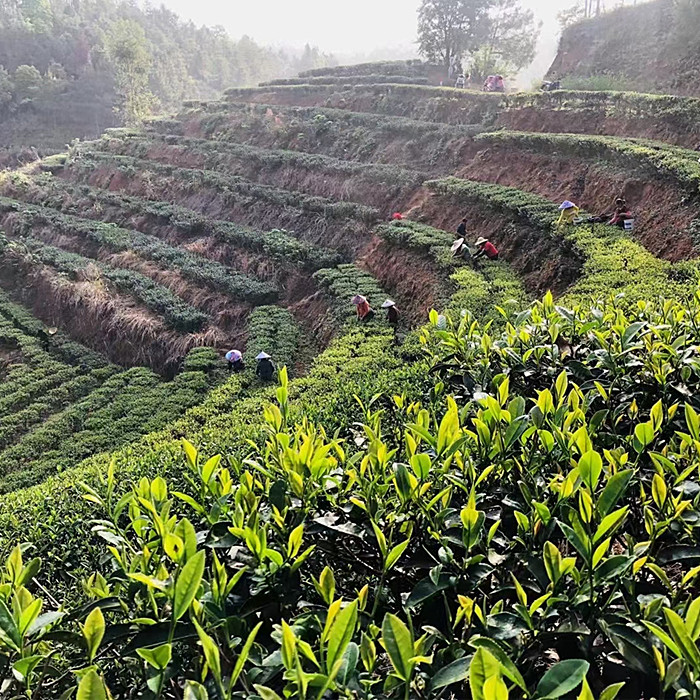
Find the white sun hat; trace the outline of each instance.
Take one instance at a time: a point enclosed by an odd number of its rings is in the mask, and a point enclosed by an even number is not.
[[[271,359],[270,355],[263,351],[258,354],[255,359],[258,360],[267,359]]]
[[[465,243],[465,239],[463,238],[459,238],[461,239],[457,239],[452,245],[451,248],[451,252],[454,253],[458,251],[464,244]]]
[[[474,245],[479,246],[489,241],[487,239],[483,237],[479,237],[476,241]]]
[[[387,299],[382,305],[381,308],[385,309],[388,308],[393,307],[395,306],[395,302],[391,299]]]
[[[569,200],[565,200],[559,207],[560,212],[561,211],[576,207],[574,203]]]
[[[367,301],[367,299],[363,296],[358,294],[353,297],[351,301],[356,306],[361,304]]]
[[[232,362],[236,362],[242,360],[242,353],[238,350],[233,349],[226,353],[225,357],[227,361]]]

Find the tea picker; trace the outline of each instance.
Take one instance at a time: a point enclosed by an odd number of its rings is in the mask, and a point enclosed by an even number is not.
[[[352,304],[356,306],[357,317],[359,321],[364,322],[371,320],[374,315],[374,311],[372,310],[366,297],[358,294],[351,299]]]
[[[387,318],[390,325],[397,327],[399,322],[399,313],[394,300],[388,299],[382,304],[381,308],[386,310],[387,314]]]
[[[264,381],[272,381],[276,370],[275,366],[270,355],[263,351],[258,354],[255,358],[257,362],[256,373],[257,376]]]
[[[225,358],[228,363],[228,370],[238,373],[245,370],[245,366],[242,353],[238,350],[234,349],[226,352]]]

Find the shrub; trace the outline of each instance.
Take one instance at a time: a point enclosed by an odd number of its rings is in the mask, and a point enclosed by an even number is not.
[[[202,695],[201,682],[233,697],[250,697],[249,685],[262,697],[304,697],[303,685],[364,698],[443,697],[498,689],[502,697],[544,697],[601,688],[605,697],[644,697],[656,692],[668,665],[677,661],[665,698],[682,693],[695,676],[694,645],[686,626],[696,606],[695,472],[700,431],[697,357],[700,291],[685,300],[662,300],[623,307],[613,299],[594,307],[556,307],[551,296],[511,316],[502,331],[490,331],[467,313],[457,322],[434,313],[422,341],[435,378],[428,389],[359,403],[354,411],[358,432],[333,433],[311,418],[297,424],[286,375],[247,454],[210,457],[184,441],[184,455],[173,457],[184,475],[176,485],[162,477],[144,477],[125,490],[115,465],[102,483],[83,486],[102,564],[82,581],[86,603],[23,634],[15,648],[3,641],[9,664],[22,654],[58,656],[113,693],[162,685],[166,676]],[[38,562],[29,564],[16,549],[6,567],[5,595],[22,595],[10,571],[21,571],[20,582],[42,581]],[[83,680],[50,669],[62,691]],[[34,689],[40,678],[31,672],[27,680]],[[117,653],[97,653],[105,643]]]
[[[342,324],[349,322],[355,316],[355,309],[350,300],[358,294],[366,297],[376,314],[375,318],[379,318],[378,309],[379,305],[387,298],[387,294],[381,289],[376,280],[372,275],[353,264],[343,264],[334,268],[319,270],[314,274],[314,278],[329,296],[336,322]]]

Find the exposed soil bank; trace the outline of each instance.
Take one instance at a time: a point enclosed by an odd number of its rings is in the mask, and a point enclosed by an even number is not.
[[[582,133],[656,139],[693,149],[700,141],[700,104],[693,98],[668,98],[674,104],[666,105],[655,102],[655,97],[640,96],[633,93],[592,93],[589,104],[585,93],[519,93],[507,96],[413,86],[373,85],[342,89],[331,86],[314,86],[303,90],[286,88],[230,91],[229,101],[234,102],[282,106],[329,107],[351,111],[381,114],[452,125],[479,125],[485,128],[504,128],[553,133]]]
[[[225,340],[218,331],[210,330],[197,334],[180,335],[165,327],[162,321],[127,297],[117,294],[97,280],[86,279],[71,281],[46,266],[37,266],[16,258],[10,259],[7,255],[0,259],[0,278],[2,285],[16,300],[30,308],[37,317],[48,325],[58,327],[79,342],[103,354],[113,362],[125,366],[147,366],[166,376],[173,376],[189,349],[199,346],[223,345]]]
[[[151,200],[171,202],[194,210],[212,218],[226,220],[261,230],[279,228],[294,232],[298,238],[316,245],[337,249],[344,255],[352,256],[368,242],[370,223],[351,218],[347,215],[332,217],[313,208],[308,209],[283,202],[267,201],[262,193],[258,197],[254,191],[243,194],[211,186],[183,181],[175,176],[165,176],[145,170],[131,176],[117,168],[106,164],[88,172],[80,172],[76,169],[66,169],[63,176],[72,181],[116,192],[143,197]]]
[[[224,135],[256,146],[286,148],[360,160],[364,158],[408,168],[417,168],[434,176],[457,174],[462,177],[512,186],[557,201],[571,198],[587,211],[597,214],[612,211],[615,196],[624,195],[636,217],[635,237],[655,255],[673,261],[694,257],[697,253],[689,228],[700,213],[700,201],[670,175],[656,174],[640,162],[640,169],[631,170],[613,162],[564,156],[544,142],[538,151],[512,144],[500,146],[454,132],[456,136],[439,139],[428,129],[420,139],[410,130],[378,135],[350,124],[336,122],[330,131],[316,129],[312,119],[300,120],[293,110],[288,114],[283,110],[274,116],[280,120],[272,129],[264,113],[232,110],[225,125],[219,125],[212,136]]]
[[[430,310],[443,306],[451,291],[451,286],[445,272],[440,270],[423,255],[391,245],[376,236],[372,243],[357,264],[375,277],[382,288],[388,292],[399,308],[402,319],[413,325],[424,323]]]
[[[597,167],[589,161],[572,158],[560,158],[512,148],[489,147],[477,153],[456,172],[459,177],[510,186],[537,194],[556,202],[571,199],[587,211],[596,214],[613,211],[616,196],[624,196],[636,217],[634,236],[654,255],[672,261],[687,259],[698,255],[688,228],[700,213],[697,200],[689,203],[687,193],[660,179],[650,179],[642,174],[625,173],[606,166]]]

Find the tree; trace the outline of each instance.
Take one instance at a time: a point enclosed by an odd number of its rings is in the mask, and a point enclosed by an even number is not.
[[[107,52],[114,65],[116,82],[120,103],[117,109],[127,125],[138,124],[151,114],[157,100],[149,89],[149,73],[151,61],[144,29],[135,20],[121,19],[114,22],[107,36]]]
[[[19,65],[14,73],[14,81],[16,98],[18,102],[32,96],[38,89],[42,82],[42,78],[41,74],[34,66],[28,65]]]
[[[487,21],[487,35],[478,50],[492,63],[480,77],[496,73],[514,73],[530,64],[535,56],[536,46],[541,24],[536,22],[533,11],[521,7],[518,0],[495,0],[488,14]]]
[[[530,63],[534,58],[539,29],[532,11],[521,7],[518,0],[423,0],[419,12],[419,42],[421,53],[429,60],[449,67],[454,57],[460,59],[466,54],[472,55],[474,72],[480,76],[492,72],[505,73],[517,71]]]
[[[486,28],[488,11],[493,0],[422,0],[418,15],[418,40],[420,53],[429,61],[449,66],[454,57],[460,58],[465,52],[471,53],[476,50],[480,44]]]

